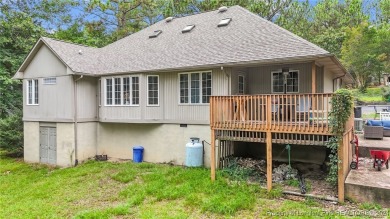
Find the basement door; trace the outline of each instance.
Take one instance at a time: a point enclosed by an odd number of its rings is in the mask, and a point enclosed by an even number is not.
[[[49,164],[56,165],[57,152],[56,137],[56,128],[54,127],[40,127],[40,162]]]

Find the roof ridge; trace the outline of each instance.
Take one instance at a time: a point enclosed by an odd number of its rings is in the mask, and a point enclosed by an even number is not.
[[[48,39],[64,43],[69,44],[78,45],[76,46],[81,46],[94,49],[100,49],[97,47],[87,46],[87,45],[75,43],[73,42],[62,40],[49,37],[39,37],[42,39],[46,41],[45,39]]]
[[[190,14],[184,15],[179,17],[175,16],[172,18],[178,19],[192,16],[197,15],[208,13],[220,10],[218,9],[213,9],[215,10],[210,10],[197,12]],[[231,6],[227,8],[238,7],[236,6],[240,7],[242,6],[237,5],[233,5],[235,6]]]
[[[317,49],[322,50],[330,54],[331,54],[330,52],[307,40],[287,30],[272,22],[258,15],[251,12],[247,9],[240,6],[238,8],[249,14],[258,18],[270,24],[271,24],[280,30],[288,34],[292,37],[293,37],[301,42],[306,44],[307,45],[315,47]]]

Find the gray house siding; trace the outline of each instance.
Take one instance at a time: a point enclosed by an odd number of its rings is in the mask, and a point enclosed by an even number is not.
[[[234,68],[232,69],[231,80],[231,94],[234,95],[239,94],[238,86],[239,76],[244,76],[244,94],[247,94],[248,90],[248,69],[246,68]]]
[[[267,66],[263,66],[248,68],[247,80],[248,82],[247,90],[248,94],[268,94],[272,93],[272,87],[271,72],[279,70],[283,68],[283,67],[287,67],[291,70],[299,70],[299,93],[311,93],[312,91],[311,87],[312,71],[312,63],[307,63],[293,64],[277,65]],[[320,89],[323,89],[323,85],[320,83],[323,83],[323,71],[317,72],[317,76],[318,80],[316,80],[317,87],[320,87]],[[236,84],[237,82],[232,83]],[[317,91],[320,92],[320,90]]]
[[[27,105],[27,97],[26,93],[27,87],[27,81],[25,78],[23,81],[23,121],[35,121],[66,122],[73,121],[74,117],[73,94],[73,81],[72,76],[62,76],[60,77],[56,77],[56,84],[51,85],[47,85],[43,84],[43,78],[38,78],[38,91],[39,101],[38,105]]]
[[[102,77],[101,87],[102,91],[101,100],[101,105],[99,108],[100,121],[105,122],[114,122],[155,123],[178,123],[201,124],[208,124],[209,118],[209,104],[179,104],[179,73],[187,73],[185,72],[168,72],[164,73],[149,73],[140,75],[140,102],[139,106],[105,106],[104,81],[107,77]],[[230,67],[223,70],[219,69],[212,69],[212,95],[228,95],[230,90],[229,81],[231,71]],[[147,106],[147,75],[159,75],[159,106]],[[202,70],[201,72],[210,70]]]
[[[97,119],[98,102],[97,95],[97,86],[98,80],[97,78],[89,77],[84,77],[77,81],[77,109],[78,107],[77,115],[78,119],[82,121],[96,121]]]

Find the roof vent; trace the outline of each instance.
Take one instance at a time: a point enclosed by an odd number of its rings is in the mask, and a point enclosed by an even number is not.
[[[168,23],[171,22],[173,19],[173,17],[168,17],[164,20]]]
[[[219,8],[218,11],[218,12],[222,13],[228,10],[229,9],[225,6],[223,6]]]
[[[226,26],[231,22],[232,18],[226,18],[224,19],[223,19],[219,22],[218,27]]]
[[[196,25],[187,25],[182,31],[182,33],[186,33],[191,31],[195,26]]]
[[[150,38],[155,38],[162,33],[162,30],[157,30],[153,32],[153,34],[148,37]]]

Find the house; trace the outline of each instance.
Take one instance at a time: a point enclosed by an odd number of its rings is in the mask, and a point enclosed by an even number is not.
[[[205,141],[205,165],[211,167],[213,179],[216,167],[223,167],[227,156],[241,153],[252,154],[266,151],[268,171],[272,170],[272,148],[288,143],[296,145],[303,158],[325,152],[324,144],[331,135],[327,122],[327,115],[331,107],[329,103],[333,91],[346,84],[353,83],[352,77],[332,54],[239,6],[178,18],[168,18],[102,48],[93,48],[43,37],[37,42],[13,78],[23,79],[24,99],[23,113],[25,161],[46,163],[64,166],[70,166],[99,154],[106,154],[110,157],[126,159],[132,159],[132,146],[141,145],[145,148],[144,160],[150,162],[172,162],[183,165],[185,156],[185,145],[192,136]],[[341,179],[349,169],[346,165],[341,171]],[[268,189],[273,185],[269,181]],[[323,162],[323,154],[319,162]]]

